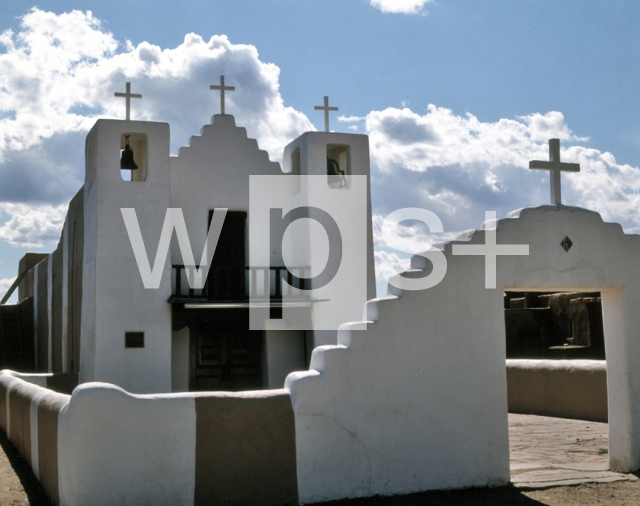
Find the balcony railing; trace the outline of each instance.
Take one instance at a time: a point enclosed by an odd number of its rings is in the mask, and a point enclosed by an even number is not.
[[[293,299],[308,300],[307,292],[303,289],[293,287],[293,276],[300,278],[308,278],[310,274],[310,267],[290,267],[288,271],[286,266],[258,267],[212,267],[209,271],[208,277],[203,289],[190,288],[189,278],[195,275],[195,269],[187,268],[183,265],[172,265],[172,300],[236,301],[261,300],[272,300]],[[283,283],[283,275],[288,283]]]

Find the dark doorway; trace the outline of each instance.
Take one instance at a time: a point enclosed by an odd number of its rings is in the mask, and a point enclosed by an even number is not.
[[[506,292],[504,300],[507,358],[562,359],[605,359],[604,338],[601,297],[599,292],[582,293],[576,292]]]
[[[207,297],[212,300],[224,300],[231,301],[244,300],[245,296],[245,230],[247,213],[238,211],[228,211],[224,223],[216,248],[207,282]],[[209,211],[208,226],[211,222],[213,211]]]
[[[35,359],[33,317],[33,297],[29,297],[18,304],[0,306],[0,369],[10,369],[21,372],[30,372],[35,371]]]
[[[200,318],[191,325],[190,352],[190,383],[189,387],[191,391],[237,391],[262,389],[262,363],[263,331],[249,331],[248,309],[221,309],[209,312],[206,317]]]

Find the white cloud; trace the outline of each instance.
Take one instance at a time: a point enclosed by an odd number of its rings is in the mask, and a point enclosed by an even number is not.
[[[640,168],[618,164],[612,154],[578,144],[589,140],[573,134],[560,112],[535,113],[513,119],[501,119],[496,122],[483,122],[471,114],[459,116],[447,109],[429,105],[427,113],[420,115],[406,109],[389,109],[368,113],[366,127],[370,139],[372,166],[372,198],[375,213],[384,215],[396,209],[407,207],[423,207],[436,213],[443,221],[445,233],[478,227],[482,223],[485,210],[496,210],[501,217],[511,210],[532,205],[549,203],[549,174],[545,171],[530,171],[527,163],[533,159],[548,160],[548,138],[563,139],[561,153],[562,161],[581,163],[580,174],[562,174],[563,202],[599,211],[605,220],[620,222],[628,233],[640,232]]]
[[[339,115],[337,119],[342,122],[360,122],[366,120],[366,117],[354,116],[349,116]]]
[[[410,268],[410,258],[401,258],[396,254],[382,250],[374,252],[375,270],[376,280],[383,281],[395,274],[406,271]]]
[[[6,203],[0,205],[0,210],[9,215],[10,219],[0,226],[0,239],[15,245],[26,247],[43,247],[47,243],[51,244],[58,241],[67,210],[67,205],[52,206],[48,205],[34,205]]]
[[[231,43],[225,35],[213,36],[208,41],[195,34],[187,34],[182,44],[174,48],[161,48],[145,41],[134,47],[130,42],[120,44],[90,12],[74,11],[60,15],[34,8],[22,17],[19,30],[14,33],[10,29],[0,34],[0,203],[30,203],[31,207],[3,206],[10,219],[0,227],[0,238],[23,246],[43,243],[51,239],[52,228],[62,225],[56,211],[48,226],[41,219],[41,213],[67,203],[81,186],[84,178],[84,137],[97,118],[124,118],[124,101],[113,96],[115,91],[124,91],[125,81],[131,81],[133,93],[142,93],[142,100],[132,100],[132,119],[168,122],[171,126],[173,152],[183,145],[219,112],[219,94],[209,89],[224,73],[227,84],[236,86],[236,91],[227,94],[226,109],[269,154],[272,159],[279,160],[284,146],[304,131],[315,130],[305,115],[285,105],[279,91],[279,69],[275,64],[261,62],[255,46]],[[33,231],[29,232],[26,220],[32,220]]]
[[[283,147],[303,131],[314,130],[305,115],[285,105],[279,91],[279,67],[261,61],[255,46],[231,43],[224,34],[206,39],[190,33],[175,48],[161,48],[145,41],[136,46],[118,42],[91,13],[76,11],[59,15],[34,9],[23,17],[19,31],[0,33],[0,103],[0,210],[5,221],[0,222],[0,239],[20,246],[39,246],[57,241],[69,200],[81,186],[84,173],[84,136],[97,117],[124,117],[124,100],[113,97],[114,91],[124,91],[124,83],[131,80],[134,93],[143,93],[143,99],[132,102],[132,118],[167,122],[171,125],[173,153],[218,112],[219,94],[208,89],[223,74],[236,91],[227,94],[227,111],[278,161]],[[471,114],[457,115],[448,109],[431,105],[425,114],[394,108],[370,112],[366,117],[340,116],[339,120],[357,128],[363,124],[370,137],[374,225],[391,211],[405,207],[423,207],[436,213],[443,220],[446,238],[457,231],[480,226],[486,210],[497,210],[499,217],[514,209],[549,202],[549,173],[528,170],[528,160],[548,158],[547,138],[562,138],[562,160],[581,163],[581,174],[563,174],[563,202],[600,211],[606,220],[621,222],[627,232],[640,232],[640,168],[618,164],[612,154],[599,151],[571,131],[561,112],[535,113],[486,123]],[[372,0],[372,5],[386,12],[419,13],[427,2]],[[412,241],[433,241],[427,230],[417,223],[404,223],[399,234]],[[399,268],[408,263],[401,252],[392,253],[376,234],[377,255]]]
[[[4,296],[7,292],[15,280],[17,278],[15,277],[11,278],[8,278],[0,279],[0,298],[4,297]],[[15,291],[14,294],[10,299],[10,300],[15,299],[14,302],[17,302],[16,293]]]
[[[557,111],[551,111],[544,115],[538,113],[534,113],[529,115],[521,116],[517,119],[522,119],[527,125],[530,138],[535,141],[547,141],[551,138],[556,138],[569,141],[588,141],[588,137],[579,137],[574,135],[565,123],[563,114]]]
[[[374,245],[375,250],[390,249],[394,246],[401,249],[397,250],[409,253],[425,251],[431,246],[445,241],[454,239],[458,232],[449,232],[435,233],[430,231],[426,224],[420,221],[414,220],[399,222],[397,228],[398,237],[394,245],[387,244],[382,235],[382,226],[385,216],[377,214],[372,215],[372,225]]]
[[[426,12],[423,8],[425,4],[426,4],[434,0],[369,0],[372,6],[379,9],[383,12],[388,13],[417,14],[426,14]]]

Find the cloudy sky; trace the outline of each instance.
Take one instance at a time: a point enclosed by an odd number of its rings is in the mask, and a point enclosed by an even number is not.
[[[18,259],[27,251],[51,251],[56,245],[69,200],[82,186],[84,137],[97,118],[124,118],[123,100],[112,97],[128,80],[143,99],[132,102],[132,118],[170,122],[173,154],[219,110],[219,96],[208,88],[223,74],[236,91],[228,94],[227,111],[279,162],[283,146],[305,130],[323,129],[323,115],[313,110],[327,94],[340,111],[332,117],[332,130],[370,135],[374,224],[378,230],[385,215],[401,207],[421,207],[435,212],[443,222],[445,237],[482,224],[485,209],[497,211],[499,218],[514,209],[549,202],[549,173],[528,170],[528,160],[548,158],[548,138],[561,138],[563,161],[581,163],[581,174],[563,175],[563,202],[596,210],[607,220],[620,222],[628,233],[640,233],[640,3],[633,0],[496,1],[426,0],[193,0],[186,4],[156,0],[42,0],[36,5],[21,0],[0,3],[0,293],[6,289],[17,272]],[[377,255],[385,272],[402,265],[408,257],[377,240]],[[425,229],[408,222],[403,235],[428,242]]]

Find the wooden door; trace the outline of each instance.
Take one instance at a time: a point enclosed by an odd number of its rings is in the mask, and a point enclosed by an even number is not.
[[[247,212],[228,211],[225,220],[216,248],[207,282],[207,294],[209,299],[218,300],[236,301],[245,299],[245,232]],[[211,221],[213,211],[209,211],[209,224]]]
[[[263,331],[248,331],[248,310],[221,309],[216,311],[216,315],[191,326],[190,391],[235,391],[262,389],[262,363]]]

